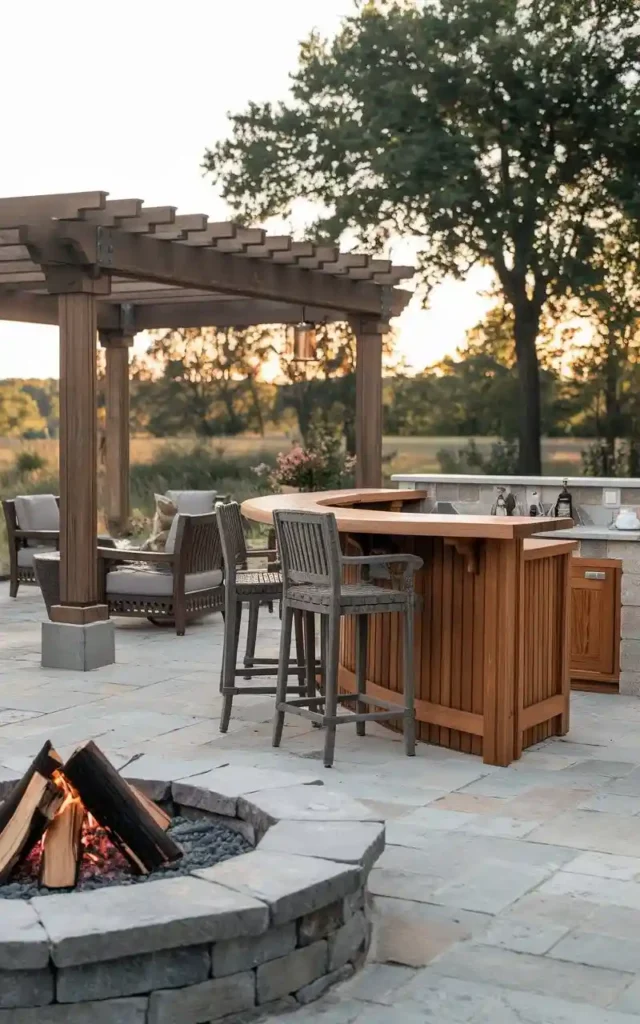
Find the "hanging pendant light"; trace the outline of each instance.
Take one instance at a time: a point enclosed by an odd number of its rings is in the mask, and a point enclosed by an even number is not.
[[[317,346],[316,325],[310,321],[304,320],[293,326],[292,359],[297,362],[311,362],[316,360]]]

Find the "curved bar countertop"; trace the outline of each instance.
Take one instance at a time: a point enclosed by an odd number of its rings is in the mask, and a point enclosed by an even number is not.
[[[381,551],[415,553],[425,562],[415,581],[421,601],[416,616],[415,651],[417,738],[468,753],[482,754],[486,763],[505,765],[520,757],[523,749],[553,735],[566,734],[569,724],[569,687],[568,630],[570,562],[576,541],[533,538],[534,534],[566,528],[568,521],[553,518],[444,515],[420,512],[426,491],[387,489],[356,489],[310,493],[289,493],[248,499],[241,507],[245,518],[270,525],[275,509],[333,511],[346,548],[354,547],[367,554]],[[374,615],[369,633],[367,665],[367,693],[382,700],[393,700],[402,689],[402,635],[396,615]],[[349,615],[342,620],[340,656],[340,685],[343,691],[355,691],[355,623]],[[358,570],[350,565],[345,571],[345,582],[354,582]]]
[[[366,504],[389,504],[418,503],[427,497],[427,491],[384,489],[356,489],[306,493],[277,494],[248,499],[242,505],[242,513],[247,519],[270,524],[273,520],[273,511],[277,509],[300,509],[316,511],[334,511],[340,532],[411,536],[420,536],[506,540],[522,539],[544,531],[566,529],[574,523],[566,519],[549,518],[448,515],[419,512],[402,512],[400,508],[384,510],[366,508]]]

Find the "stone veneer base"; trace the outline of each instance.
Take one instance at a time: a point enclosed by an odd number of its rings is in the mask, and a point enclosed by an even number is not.
[[[349,977],[364,959],[370,938],[366,890],[367,875],[384,848],[384,826],[364,805],[324,789],[319,779],[229,765],[197,773],[197,766],[182,763],[183,777],[167,781],[158,770],[157,759],[144,757],[123,774],[157,800],[171,800],[183,809],[220,816],[257,843],[253,851],[182,878],[152,880],[139,886],[115,886],[87,892],[62,893],[22,900],[0,900],[0,1024],[198,1024],[220,1020],[243,1022],[317,999],[332,985]]]

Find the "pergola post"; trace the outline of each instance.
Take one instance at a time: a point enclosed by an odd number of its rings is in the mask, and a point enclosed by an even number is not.
[[[350,322],[356,336],[356,486],[361,487],[380,487],[382,483],[382,366],[383,336],[388,330],[388,324],[370,318],[360,318]]]
[[[43,623],[42,640],[42,665],[48,667],[86,670],[115,662],[113,624],[108,621],[108,609],[100,599],[97,554],[97,428],[96,395],[97,329],[96,291],[98,282],[80,276],[73,283],[73,291],[66,290],[71,284],[67,277],[62,283],[63,290],[58,297],[60,337],[60,603],[50,609],[51,622]],[[55,291],[57,278],[53,271],[50,289]]]
[[[130,483],[129,478],[130,460],[129,409],[129,349],[133,343],[133,336],[122,332],[110,331],[100,331],[100,342],[106,353],[106,492],[105,499],[107,523],[110,533],[121,536],[127,532],[130,512]]]

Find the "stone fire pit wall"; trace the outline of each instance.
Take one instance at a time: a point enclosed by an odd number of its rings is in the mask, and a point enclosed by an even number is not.
[[[222,766],[196,775],[197,767],[185,763],[183,780],[163,782],[156,758],[145,757],[123,773],[159,802],[173,804],[178,813],[194,817],[214,816],[242,832],[256,847],[253,851],[190,875],[80,892],[45,895],[27,901],[0,899],[0,1024],[200,1024],[221,1019],[243,1022],[312,1001],[337,982],[348,978],[365,958],[370,936],[366,896],[367,875],[384,848],[384,827],[364,805],[325,789],[319,779],[242,767]]]

